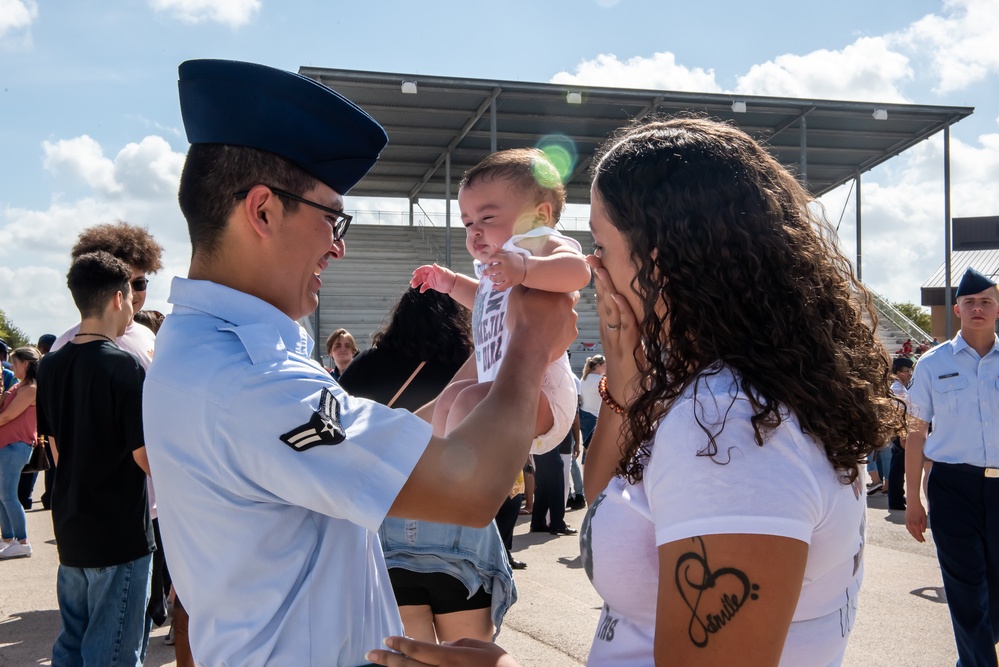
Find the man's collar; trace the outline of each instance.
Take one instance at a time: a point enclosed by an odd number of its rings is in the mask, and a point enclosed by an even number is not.
[[[964,338],[960,330],[958,332],[952,341],[954,352],[957,353],[965,349],[970,349],[971,347]],[[991,349],[987,354],[999,351],[999,338],[994,333],[993,340],[993,344]]]
[[[310,356],[315,342],[300,325],[272,305],[254,296],[210,281],[194,280],[174,276],[171,285],[170,295],[168,301],[176,307],[174,312],[195,311],[204,313],[238,326],[266,323],[271,324],[276,328],[288,349],[303,356]]]

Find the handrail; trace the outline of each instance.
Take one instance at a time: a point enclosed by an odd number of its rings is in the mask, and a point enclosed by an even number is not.
[[[441,252],[437,245],[426,231],[427,223],[432,227],[435,227],[432,217],[420,205],[420,210],[423,214],[421,221],[414,226],[418,227],[420,235],[426,244],[433,258],[435,263],[442,264],[441,256]]]
[[[879,294],[868,288],[879,312],[883,315],[905,333],[914,341],[918,343],[933,343],[931,336],[910,319],[893,306],[889,301]]]

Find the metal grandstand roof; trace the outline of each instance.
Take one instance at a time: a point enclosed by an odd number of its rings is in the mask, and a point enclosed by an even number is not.
[[[986,250],[962,251],[954,251],[951,258],[952,268],[952,292],[956,290],[957,285],[966,270],[970,267],[975,269],[991,279],[999,281],[999,250],[993,249]],[[921,287],[921,304],[925,306],[945,305],[945,296],[946,274],[945,263],[938,268]]]
[[[893,157],[927,137],[973,113],[973,108],[801,99],[592,87],[302,67],[299,72],[336,90],[366,110],[384,126],[391,141],[370,173],[350,193],[355,196],[372,196],[445,198],[445,166],[450,158],[451,198],[456,196],[461,175],[493,150],[532,146],[548,135],[568,136],[578,154],[567,189],[570,202],[588,203],[588,167],[594,150],[612,132],[630,120],[653,113],[698,112],[733,122],[769,147],[782,163],[802,177],[816,197]],[[415,82],[415,95],[402,92],[402,82]],[[888,113],[883,121],[873,117],[876,108]],[[744,103],[745,112],[733,112],[733,102]],[[570,93],[578,94],[579,104],[567,101]]]

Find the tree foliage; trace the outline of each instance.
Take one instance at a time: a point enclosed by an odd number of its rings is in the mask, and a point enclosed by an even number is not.
[[[898,302],[892,304],[895,308],[914,323],[928,335],[930,335],[931,325],[931,320],[929,312],[924,308],[918,305],[908,302]]]
[[[12,349],[32,344],[27,335],[24,331],[15,326],[2,309],[0,309],[0,336],[8,345]]]

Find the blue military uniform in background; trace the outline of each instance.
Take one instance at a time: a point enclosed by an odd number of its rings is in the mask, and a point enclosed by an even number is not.
[[[997,664],[995,645],[999,640],[999,427],[999,336],[982,358],[958,332],[954,339],[940,345],[923,355],[917,364],[909,394],[913,416],[932,425],[924,449],[924,456],[934,462],[928,481],[929,518],[935,542],[962,667]],[[976,284],[969,293],[975,294],[987,287]]]

